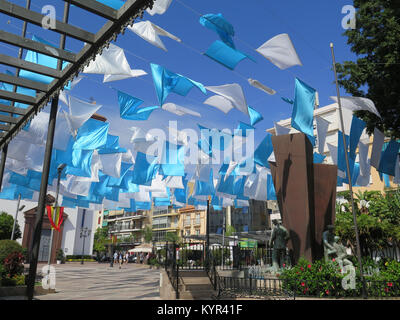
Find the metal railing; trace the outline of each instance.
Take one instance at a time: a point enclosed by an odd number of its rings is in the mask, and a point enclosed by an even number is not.
[[[227,277],[223,277],[219,276],[218,285],[218,294],[217,298],[232,297],[245,297],[277,299],[295,299],[295,292],[291,291],[284,283],[282,280],[274,278],[257,279],[249,278]]]
[[[177,256],[176,252],[178,247],[175,242],[171,243],[167,242],[165,246],[165,252],[164,267],[169,279],[172,286],[175,291],[176,297],[176,299],[179,299],[179,267],[177,263]]]

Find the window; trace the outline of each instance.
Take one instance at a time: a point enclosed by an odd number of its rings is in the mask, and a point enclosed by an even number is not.
[[[190,214],[187,214],[185,217],[184,225],[186,226],[191,224],[191,218]]]
[[[196,224],[200,224],[200,213],[196,213],[196,221],[195,222]]]

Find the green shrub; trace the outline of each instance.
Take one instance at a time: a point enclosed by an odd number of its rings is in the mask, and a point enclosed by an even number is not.
[[[17,241],[13,240],[0,240],[0,264],[3,264],[6,257],[15,252],[23,254],[23,249],[22,247]]]
[[[356,289],[345,290],[342,285],[342,279],[347,275],[341,273],[341,269],[335,260],[327,262],[321,260],[311,263],[302,257],[294,267],[285,269],[278,276],[283,282],[284,288],[293,292],[298,296],[337,297],[361,296],[362,292],[362,283],[358,264],[355,260],[354,265],[356,271]],[[400,296],[400,262],[393,260],[389,261],[375,262],[371,259],[364,259],[363,266],[366,284],[367,294],[370,297],[381,297]],[[367,275],[365,275],[366,270],[372,271]]]
[[[4,267],[7,273],[8,277],[14,277],[15,275],[19,275],[23,273],[24,269],[23,261],[23,257],[22,253],[14,252],[13,252],[4,259]]]

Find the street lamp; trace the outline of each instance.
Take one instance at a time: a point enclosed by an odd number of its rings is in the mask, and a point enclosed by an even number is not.
[[[82,253],[82,257],[81,264],[84,264],[84,255],[85,241],[86,237],[90,236],[91,232],[91,230],[86,227],[84,228],[82,228],[80,232],[80,238],[84,237],[83,238],[83,242]]]
[[[53,222],[57,214],[58,202],[60,183],[61,174],[66,165],[65,163],[61,164],[57,167],[57,185],[56,194],[53,217],[52,216]],[[50,268],[52,252],[52,247],[54,232],[53,228],[51,228],[50,242],[49,249],[48,262],[48,266],[47,271],[48,275],[47,279],[49,284],[50,278]]]
[[[19,193],[17,206],[15,218],[14,220],[12,232],[11,236],[11,240],[13,240],[15,231],[16,225],[18,214],[18,212],[23,210],[25,207],[25,205],[24,205],[20,207],[21,193],[20,195]]]

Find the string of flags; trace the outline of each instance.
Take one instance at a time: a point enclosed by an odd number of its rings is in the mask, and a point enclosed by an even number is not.
[[[172,140],[161,140],[138,127],[131,127],[131,149],[120,147],[118,136],[109,134],[109,123],[91,118],[103,105],[82,101],[69,93],[83,78],[79,78],[67,85],[60,95],[60,99],[68,108],[58,112],[50,170],[48,191],[55,191],[58,165],[67,164],[61,176],[60,191],[62,206],[56,210],[56,217],[51,225],[56,229],[61,225],[63,208],[78,207],[96,209],[104,205],[109,209],[148,210],[152,207],[173,205],[180,208],[190,203],[198,208],[204,208],[208,196],[212,196],[211,205],[217,210],[230,205],[247,207],[250,199],[265,201],[276,199],[269,163],[274,161],[274,157],[271,134],[267,134],[250,155],[236,157],[243,146],[248,144],[249,133],[255,133],[257,124],[264,119],[261,113],[248,105],[243,88],[237,83],[206,85],[152,62],[150,68],[158,104],[148,106],[140,98],[118,90],[116,96],[122,120],[145,121],[158,109],[180,116],[204,117],[199,111],[166,100],[173,93],[186,97],[192,89],[196,88],[205,95],[212,93],[203,103],[217,109],[226,114],[235,109],[249,117],[249,123],[240,122],[237,128],[230,133],[198,125],[202,137],[194,143],[200,148],[195,156],[195,172],[189,173],[185,159],[193,143],[186,132],[168,127]],[[338,165],[338,186],[348,181],[344,156],[347,151],[349,158],[351,179],[354,186],[367,186],[370,182],[371,166],[377,169],[385,181],[392,175],[395,183],[400,183],[399,142],[394,140],[385,143],[384,133],[375,128],[371,154],[369,158],[369,143],[363,140],[366,123],[352,115],[354,111],[365,110],[380,118],[379,113],[371,100],[358,97],[342,97],[340,103],[351,114],[343,132],[338,130],[336,146],[326,142],[330,122],[320,117],[316,117],[316,137],[314,133],[314,108],[318,99],[316,90],[296,77],[293,100],[282,96],[283,101],[293,105],[291,127],[307,135],[318,151],[314,153],[314,163],[323,163],[327,146],[334,164]],[[49,114],[41,111],[12,141],[9,146],[3,185],[0,195],[1,199],[15,200],[20,194],[22,199],[35,201],[40,190],[43,158]],[[200,24],[218,35],[219,39],[214,41],[204,55],[233,70],[239,62],[247,58],[255,61],[251,56],[238,50],[234,42],[235,31],[233,25],[220,14],[207,14],[200,17]],[[115,81],[147,75],[146,71],[131,68],[122,48],[111,44],[82,71],[86,74],[103,74],[105,82]],[[268,40],[255,50],[281,70],[303,65],[288,34],[280,34]],[[149,21],[132,24],[130,30],[146,41],[163,50],[167,51],[160,35],[181,43],[181,39]],[[55,68],[58,60],[29,50],[24,60]],[[152,9],[146,10],[150,15],[164,14],[173,0],[156,0]],[[21,72],[19,76],[49,84],[54,79],[30,72]],[[250,85],[270,95],[276,94],[275,90],[252,78],[247,78]],[[231,156],[218,165],[213,164],[220,151],[232,150]],[[275,135],[288,134],[291,129],[274,123]],[[118,0],[100,2],[119,9],[125,2]],[[16,92],[34,96],[35,91],[18,87]],[[11,86],[0,82],[0,89],[11,91]],[[49,216],[54,217],[54,208],[47,207]],[[52,45],[34,35],[33,40]],[[343,144],[343,134],[348,143],[346,151]],[[336,103],[338,98],[331,97]],[[19,103],[18,107],[27,107]]]

